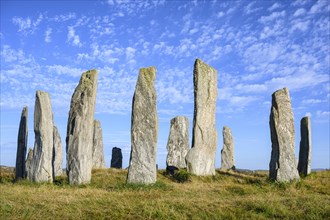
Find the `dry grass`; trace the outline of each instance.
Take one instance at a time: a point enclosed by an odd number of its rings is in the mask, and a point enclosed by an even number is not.
[[[37,184],[24,181],[13,183],[13,175],[12,170],[1,169],[0,182],[1,191],[0,204],[0,219],[268,219],[330,219],[330,171],[314,173],[298,182],[288,183],[276,183],[267,181],[267,173],[244,174],[232,172],[228,173],[218,172],[214,177],[200,177],[192,176],[191,181],[183,184],[177,183],[165,176],[159,170],[157,183],[150,186],[124,184],[127,171],[114,169],[94,170],[91,185],[73,186],[68,185],[65,177],[59,178],[55,184]]]

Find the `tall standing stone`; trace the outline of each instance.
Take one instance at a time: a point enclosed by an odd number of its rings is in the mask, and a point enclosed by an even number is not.
[[[100,121],[96,120],[94,120],[94,124],[93,141],[93,146],[92,163],[92,168],[105,168],[104,150],[102,134],[102,130]]]
[[[269,179],[276,180],[281,182],[294,180],[295,179],[299,179],[299,175],[297,169],[297,164],[295,156],[295,140],[294,119],[291,104],[288,88],[284,88],[277,91],[272,94],[272,104],[270,118],[270,126],[272,146],[271,158],[269,168]]]
[[[170,131],[167,144],[167,151],[168,151],[166,163],[167,163],[167,166],[173,166],[179,168],[179,169],[186,168],[186,165],[185,158],[189,149],[189,119],[186,117],[182,116],[178,116],[174,118],[171,121]]]
[[[60,136],[60,135],[56,126],[54,126],[53,129],[53,140],[54,144],[53,151],[53,161],[52,159],[53,165],[53,174],[54,178],[57,176],[61,176],[63,172],[62,170],[63,154],[62,142]]]
[[[17,147],[16,163],[15,172],[15,180],[17,180],[25,178],[26,169],[25,160],[27,147],[28,131],[28,108],[25,106],[22,111],[21,116],[18,134]]]
[[[213,68],[202,62],[201,60],[197,59],[194,66],[194,113],[193,128],[192,147],[189,151],[186,157],[187,167],[188,171],[196,175],[202,176],[215,174],[215,159],[217,140],[217,133],[215,125],[216,121],[216,110],[217,88],[217,71]]]
[[[156,182],[156,152],[158,133],[158,118],[156,104],[156,92],[154,84],[156,77],[156,71],[155,67],[150,67],[148,68],[141,68],[138,78],[132,103],[131,134],[131,151],[130,160],[127,178],[127,183],[135,183],[150,184]]]
[[[301,135],[300,148],[299,154],[298,171],[302,176],[305,176],[311,173],[311,150],[312,146],[311,139],[311,124],[310,117],[306,116],[301,119],[300,124],[300,131]]]
[[[224,126],[223,129],[223,148],[221,151],[221,169],[225,170],[234,169],[235,169],[234,152],[234,142],[230,128],[226,126]]]
[[[52,164],[53,154],[53,117],[51,103],[49,94],[47,92],[37,91],[36,96],[34,116],[34,124],[35,140],[33,153],[32,168],[32,175],[28,176],[28,179],[37,182],[53,182],[53,168]]]
[[[67,126],[66,148],[67,156],[67,174],[70,185],[88,184],[91,180],[93,142],[94,118],[94,114],[96,98],[97,84],[97,79],[98,75],[97,70],[90,70],[83,73],[79,83],[72,96],[68,121]]]
[[[113,168],[121,169],[122,167],[122,158],[123,160],[122,152],[120,148],[115,147],[113,148],[112,149],[112,154],[111,163],[110,167]]]
[[[26,174],[24,175],[28,176],[32,176],[32,170],[33,154],[33,149],[31,148],[29,148],[27,158],[25,162],[26,166]]]

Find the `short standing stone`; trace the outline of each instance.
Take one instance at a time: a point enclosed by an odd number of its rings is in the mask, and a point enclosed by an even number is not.
[[[52,163],[53,155],[53,117],[51,103],[49,94],[47,92],[37,91],[36,94],[36,98],[34,116],[34,124],[35,140],[33,153],[32,172],[32,176],[28,176],[28,179],[37,182],[53,182],[53,167]]]
[[[192,147],[189,151],[186,157],[187,167],[188,171],[196,175],[202,176],[215,174],[215,159],[217,140],[217,133],[215,125],[216,121],[216,112],[217,86],[217,71],[200,60],[196,59],[194,67],[194,115],[193,128]]]
[[[53,129],[53,139],[54,143],[53,154],[53,169],[54,175],[53,173],[54,178],[57,176],[61,176],[63,172],[62,170],[63,154],[62,156],[63,151],[62,146],[62,142],[60,136],[60,135],[56,126],[54,126]]]
[[[156,153],[158,133],[158,118],[156,104],[156,92],[154,84],[156,77],[156,70],[153,66],[148,68],[141,68],[140,71],[136,86],[132,104],[131,135],[131,151],[130,160],[127,178],[127,183],[134,183],[151,184],[156,182]]]
[[[303,176],[310,174],[311,170],[311,150],[312,146],[311,139],[311,124],[310,117],[304,117],[301,119],[300,126],[301,139],[300,144],[299,158],[298,167],[298,172]]]
[[[92,158],[93,162],[92,167],[95,168],[105,168],[104,150],[102,134],[102,130],[100,121],[96,120],[94,120],[94,125],[93,144],[93,153]]]
[[[273,93],[272,98],[272,104],[270,118],[270,124],[272,147],[271,158],[269,168],[269,179],[276,180],[281,182],[294,180],[295,179],[299,179],[299,176],[297,168],[297,164],[295,156],[295,140],[294,119],[291,104],[288,88],[284,88],[277,91]]]
[[[25,162],[26,166],[26,176],[32,176],[32,170],[33,154],[33,149],[31,148],[29,148],[27,158]]]
[[[73,184],[77,185],[90,183],[91,179],[92,161],[93,138],[94,122],[94,115],[96,98],[97,84],[97,80],[98,74],[96,70],[90,70],[82,74],[80,81],[72,96],[67,127],[66,147],[67,155],[67,173],[69,184]]]
[[[235,169],[234,152],[234,142],[230,128],[226,126],[224,126],[223,129],[223,148],[221,151],[221,169],[225,170],[234,169]]]
[[[112,168],[116,168],[121,169],[122,167],[122,158],[123,160],[122,152],[120,148],[115,147],[113,148],[112,149],[112,150],[111,166],[110,167]]]
[[[18,134],[17,149],[16,161],[15,174],[15,180],[17,180],[25,178],[26,173],[25,168],[26,170],[25,160],[27,147],[28,131],[28,108],[25,106],[22,111],[21,116]]]
[[[186,168],[186,165],[185,158],[189,149],[189,120],[187,117],[181,116],[177,116],[171,120],[170,133],[168,138],[167,147],[168,154],[167,155],[167,161],[166,159],[167,166],[173,166],[179,168],[179,169]]]

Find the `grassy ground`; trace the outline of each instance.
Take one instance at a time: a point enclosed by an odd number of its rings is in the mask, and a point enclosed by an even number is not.
[[[267,181],[267,173],[262,172],[251,174],[217,172],[214,177],[200,177],[192,176],[190,182],[184,183],[177,183],[159,171],[157,183],[151,186],[131,185],[124,184],[127,171],[114,169],[94,170],[91,185],[73,186],[68,185],[65,177],[59,178],[55,184],[39,184],[23,181],[13,184],[13,172],[2,168],[0,182],[0,219],[135,219],[269,219],[330,219],[330,171],[313,173],[299,182],[287,183],[276,183]]]

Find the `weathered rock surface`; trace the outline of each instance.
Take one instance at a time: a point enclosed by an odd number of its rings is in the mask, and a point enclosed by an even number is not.
[[[225,170],[234,169],[235,169],[234,152],[234,142],[230,128],[226,126],[224,126],[223,129],[222,134],[223,132],[223,148],[221,151],[221,169]]]
[[[93,141],[93,145],[92,164],[92,168],[105,168],[104,149],[103,143],[102,130],[100,121],[96,120],[94,120],[94,124]]]
[[[299,176],[297,168],[297,164],[295,156],[295,140],[294,119],[291,104],[288,88],[284,88],[277,91],[273,93],[272,98],[272,104],[270,118],[270,126],[272,146],[272,150],[270,163],[269,168],[269,179],[276,180],[281,182],[294,180],[295,179],[299,179]]]
[[[72,96],[67,127],[66,147],[67,157],[67,174],[69,182],[72,185],[86,184],[90,183],[91,178],[92,162],[93,137],[94,123],[94,116],[96,97],[98,72],[95,70],[90,70],[83,73],[79,83]]]
[[[115,147],[113,148],[112,149],[112,154],[111,163],[110,167],[112,168],[116,168],[121,169],[122,167],[122,158],[123,160],[122,152],[120,148]]]
[[[301,139],[300,144],[299,158],[298,167],[298,172],[303,176],[310,174],[311,170],[311,151],[312,147],[311,134],[311,124],[310,117],[304,117],[301,119],[300,126]]]
[[[215,174],[215,157],[217,141],[217,133],[215,125],[216,121],[216,110],[217,88],[217,71],[213,68],[202,62],[201,60],[197,59],[194,66],[194,115],[193,128],[192,147],[189,151],[186,157],[187,167],[188,171],[196,175],[202,176]]]
[[[52,159],[53,167],[53,175],[54,179],[56,176],[61,176],[63,172],[62,170],[63,154],[62,142],[60,136],[60,135],[56,126],[54,126],[53,129],[53,141],[54,145],[53,150],[53,161]]]
[[[186,165],[185,158],[189,149],[189,119],[186,117],[182,116],[178,116],[174,118],[171,121],[170,131],[167,144],[167,151],[168,151],[166,163],[167,163],[167,166],[173,166],[179,168],[179,169],[186,168]]]
[[[156,104],[156,92],[154,84],[156,77],[156,71],[155,67],[151,67],[147,68],[141,68],[140,71],[136,86],[132,104],[131,135],[131,151],[130,160],[127,178],[127,183],[134,183],[151,184],[156,182],[156,153],[158,133],[158,118]]]
[[[33,153],[32,168],[32,172],[27,172],[33,175],[28,176],[28,179],[37,182],[53,182],[53,168],[52,164],[53,154],[53,117],[51,103],[49,94],[47,92],[37,91],[36,96],[34,116],[34,124],[35,140]]]
[[[33,149],[31,148],[29,148],[27,158],[25,162],[26,166],[26,174],[24,175],[28,176],[32,176],[32,170],[33,154]]]
[[[25,168],[26,170],[25,160],[27,147],[28,133],[28,108],[25,106],[22,111],[21,116],[18,134],[17,147],[16,163],[15,170],[15,180],[17,180],[25,178],[26,172]]]

